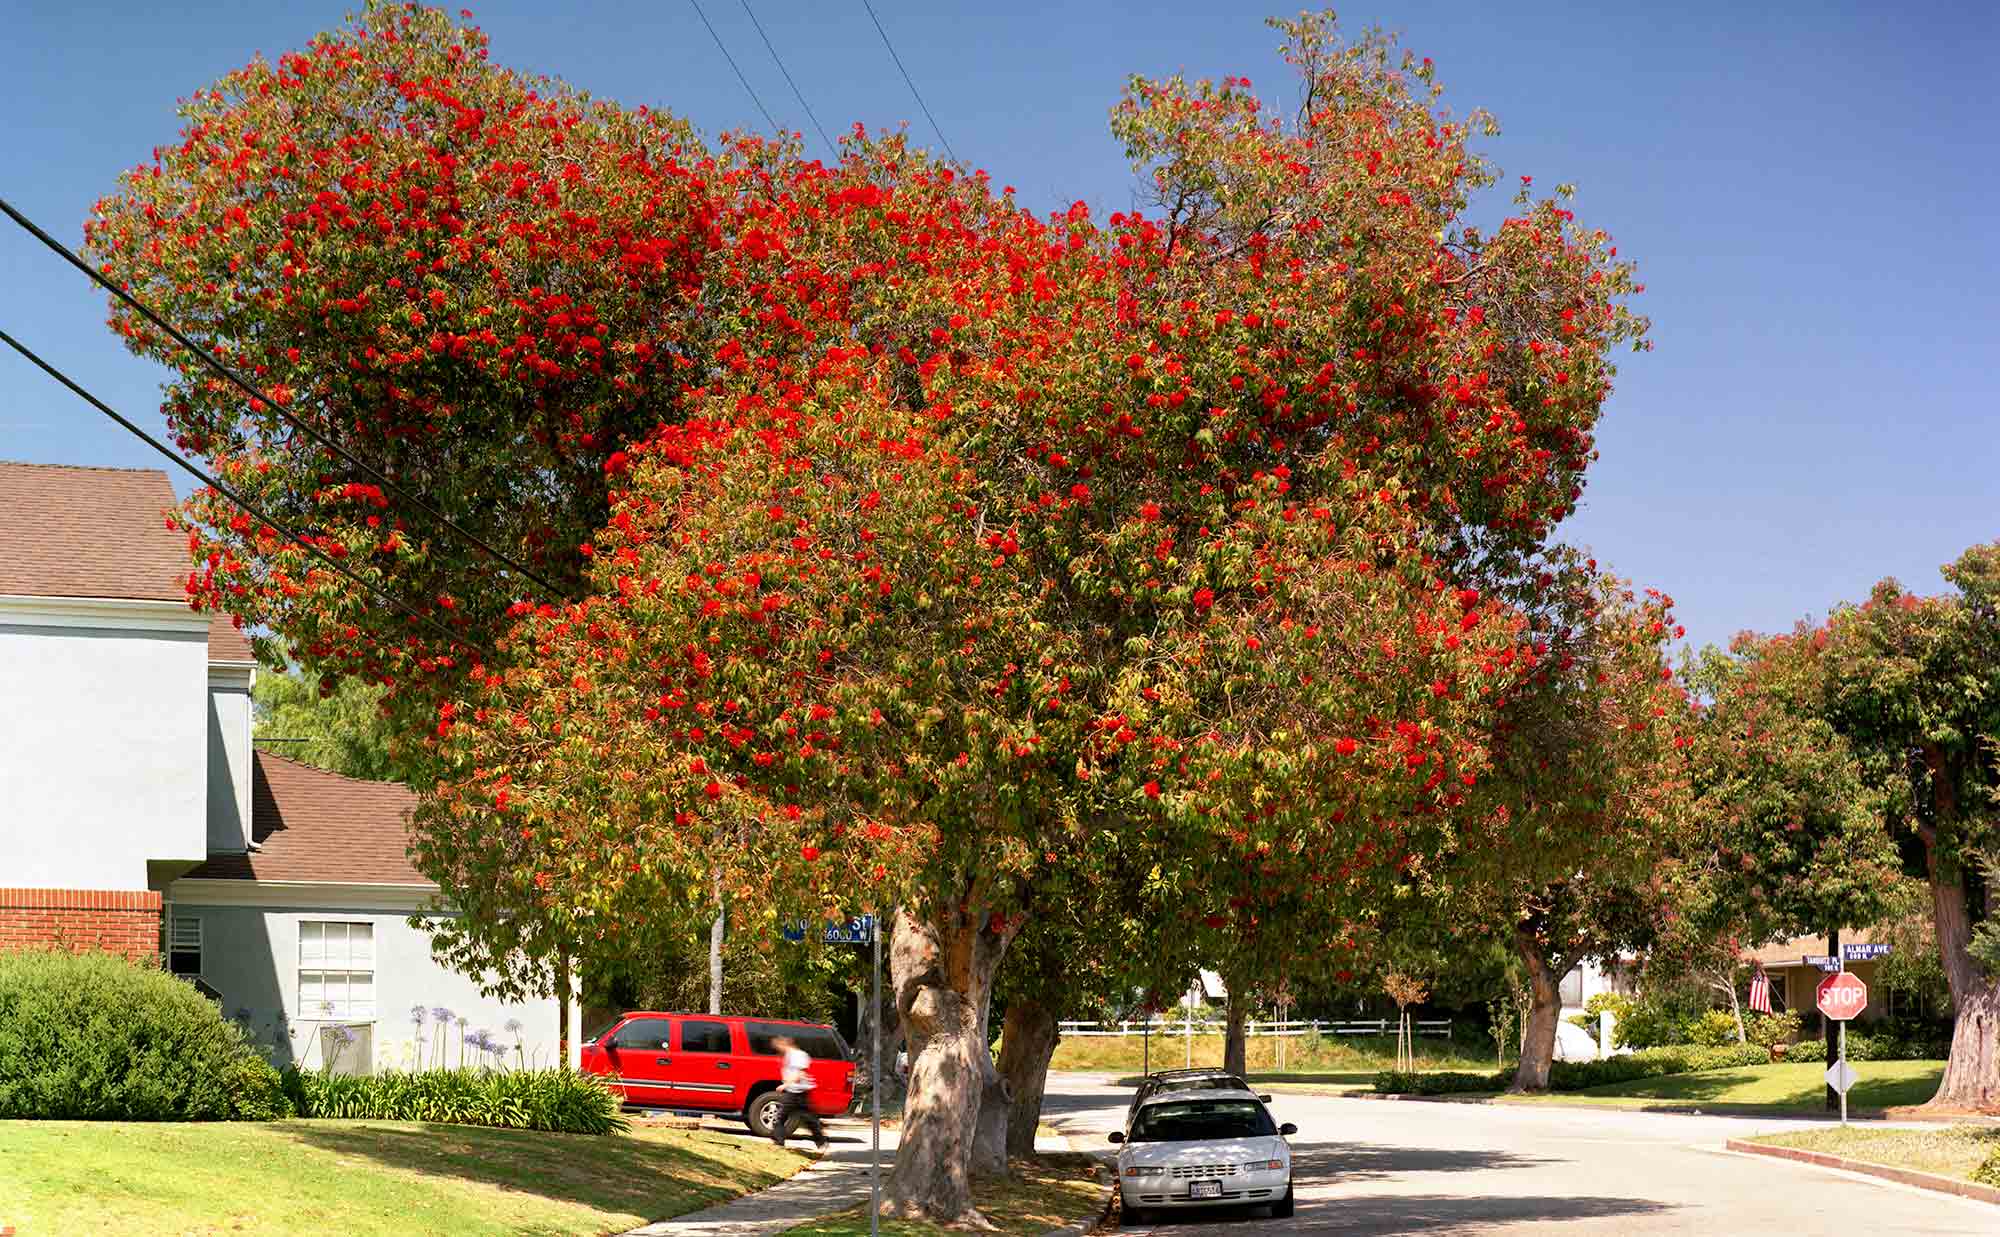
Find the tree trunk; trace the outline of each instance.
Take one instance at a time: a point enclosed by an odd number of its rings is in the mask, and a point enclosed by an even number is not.
[[[1954,1028],[1948,1061],[1940,1086],[1928,1105],[1944,1109],[1990,1111],[2000,1110],[2000,982],[1985,972],[1968,952],[1972,923],[1962,874],[1944,869],[1933,848],[1929,861],[1936,933],[1955,1008]]]
[[[1225,1007],[1226,1029],[1223,1067],[1225,1071],[1241,1078],[1247,1078],[1247,1051],[1246,1020],[1248,1001],[1239,984],[1232,980],[1229,984]]]
[[[1712,981],[1714,987],[1726,993],[1729,997],[1739,1045],[1747,1043],[1747,1037],[1745,1020],[1734,984],[1734,975],[1732,971],[1717,974]]]
[[[1510,1091],[1547,1091],[1560,1019],[1559,975],[1555,974],[1538,941],[1526,926],[1516,928],[1516,944],[1529,975],[1530,1005],[1525,1021],[1521,1055]]]
[[[1010,1157],[1026,1157],[1032,1155],[1043,1102],[1049,1065],[1060,1037],[1054,1010],[1036,1001],[1023,1000],[1010,1003],[1005,1013],[999,1071],[1012,1090],[1006,1135],[1006,1151]]]
[[[896,1163],[885,1185],[884,1213],[893,1216],[991,1228],[973,1207],[970,1186],[982,1103],[1002,1093],[988,1046],[987,1023],[993,979],[1016,925],[998,926],[984,910],[963,906],[924,917],[900,910],[891,943],[890,972],[910,1054],[910,1074]],[[1004,1157],[1004,1124],[997,1139]]]

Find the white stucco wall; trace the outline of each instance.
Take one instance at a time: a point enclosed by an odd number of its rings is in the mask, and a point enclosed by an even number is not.
[[[200,860],[205,857],[207,794],[207,618],[170,603],[126,603],[139,630],[125,624],[127,614],[102,605],[76,606],[65,616],[59,603],[0,598],[0,814],[0,884],[17,887],[131,891],[147,889],[147,860]]]
[[[435,1028],[428,1012],[422,1029],[411,1021],[411,1006],[443,1007],[467,1021],[466,1030],[485,1030],[521,1051],[507,1053],[506,1065],[555,1066],[558,1052],[558,1009],[553,999],[510,1004],[481,996],[474,981],[432,958],[428,933],[408,926],[406,910],[356,910],[338,905],[283,907],[205,905],[170,888],[168,914],[172,919],[199,918],[203,938],[201,975],[222,994],[224,1014],[243,1017],[254,1039],[273,1049],[279,1062],[317,1068],[322,1062],[315,1028],[327,1019],[318,1009],[300,1009],[300,922],[309,920],[372,924],[375,1014],[370,1022],[373,1028],[373,1069],[378,1070],[430,1064],[438,1058]],[[444,1062],[454,1066],[460,1062],[462,1031],[455,1022],[445,1042]],[[511,1019],[522,1023],[518,1034],[505,1029]],[[466,1048],[463,1060],[473,1064],[478,1055]]]
[[[252,725],[251,671],[213,669],[209,671],[207,738],[207,848],[212,852],[244,852],[251,835],[252,787],[251,765]]]

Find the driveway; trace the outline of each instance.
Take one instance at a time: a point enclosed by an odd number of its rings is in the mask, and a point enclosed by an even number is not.
[[[1296,1217],[1282,1222],[1251,1215],[1167,1220],[1152,1230],[1178,1237],[1225,1233],[1246,1237],[1262,1233],[1424,1234],[1493,1233],[1772,1235],[2000,1234],[2000,1208],[1824,1169],[1722,1151],[1724,1139],[1802,1127],[1803,1122],[1543,1107],[1382,1101],[1281,1093],[1272,1104],[1278,1119],[1299,1125],[1294,1141]],[[1051,1074],[1043,1117],[1087,1149],[1108,1149],[1102,1135],[1121,1126],[1130,1090],[1114,1086],[1109,1075]]]

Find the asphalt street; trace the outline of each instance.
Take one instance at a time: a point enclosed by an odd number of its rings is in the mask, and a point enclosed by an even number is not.
[[[1272,1106],[1277,1119],[1300,1127],[1293,1140],[1296,1216],[1289,1220],[1272,1220],[1255,1211],[1174,1217],[1142,1230],[1182,1237],[1224,1233],[1245,1237],[1261,1233],[1420,1234],[1496,1233],[1774,1235],[2000,1234],[2000,1208],[1826,1169],[1723,1151],[1724,1139],[1802,1127],[1803,1122],[1548,1107],[1382,1101],[1279,1093]],[[1131,1092],[1100,1075],[1051,1074],[1043,1119],[1091,1150],[1110,1149],[1102,1135],[1120,1127]]]

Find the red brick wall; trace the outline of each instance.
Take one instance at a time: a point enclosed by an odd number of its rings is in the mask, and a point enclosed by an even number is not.
[[[149,891],[96,891],[0,888],[0,951],[53,945],[73,949],[99,948],[133,957],[157,958],[163,905],[160,893]]]

